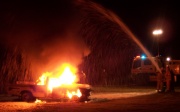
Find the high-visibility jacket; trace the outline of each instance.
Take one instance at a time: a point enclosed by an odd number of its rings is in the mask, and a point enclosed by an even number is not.
[[[157,74],[157,81],[163,81],[163,74],[159,72]]]
[[[166,68],[166,71],[165,76],[166,80],[171,80],[171,76],[170,69],[168,68]]]

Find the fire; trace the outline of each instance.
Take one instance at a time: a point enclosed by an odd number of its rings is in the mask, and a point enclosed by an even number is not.
[[[63,73],[60,77],[59,80],[61,83],[62,84],[71,84],[75,82],[76,77],[71,71],[69,67],[66,67]]]
[[[36,99],[35,103],[46,103],[46,101],[42,101],[38,99]]]
[[[36,80],[37,84],[38,85],[45,85],[47,80],[47,77],[51,75],[51,73],[47,72],[45,73],[43,73],[42,76],[41,75],[37,81]]]
[[[67,94],[70,99],[74,96],[76,96],[81,97],[82,95],[79,89],[75,92],[76,91],[71,92],[67,91]]]
[[[51,72],[53,73],[47,72],[42,74],[42,76],[40,76],[37,82],[37,85],[47,85],[47,88],[50,93],[52,93],[54,88],[60,87],[64,88],[64,87],[68,86],[67,89],[70,87],[70,89],[76,89],[72,91],[67,90],[66,94],[70,99],[74,96],[81,97],[82,95],[79,89],[78,89],[74,86],[76,82],[78,77],[75,75],[77,71],[75,67],[73,67],[68,64],[65,64],[58,68],[59,69],[55,72]]]

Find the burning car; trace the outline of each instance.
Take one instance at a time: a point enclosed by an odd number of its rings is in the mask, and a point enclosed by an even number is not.
[[[76,83],[77,81],[77,77],[75,74],[75,70],[73,73],[73,68],[69,66],[65,66],[62,70],[55,75],[52,74],[54,73],[45,72],[47,73],[42,74],[36,82],[29,82],[21,81],[17,81],[17,84],[13,85],[9,85],[7,88],[7,93],[11,95],[19,96],[19,98],[23,101],[28,101],[26,102],[32,101],[43,98],[44,99],[48,98],[57,99],[64,99],[80,101],[81,102],[90,100],[89,99],[89,98],[91,91],[91,86],[88,84],[80,84]]]

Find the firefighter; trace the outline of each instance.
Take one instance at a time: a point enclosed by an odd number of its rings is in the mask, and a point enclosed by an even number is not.
[[[175,87],[174,89],[175,84],[175,80],[176,76],[174,74],[172,70],[169,72],[171,73],[171,77],[170,88],[171,92],[175,92]]]
[[[161,68],[161,73],[159,70],[157,73],[157,90],[158,94],[160,92],[162,92],[163,86],[163,68]]]
[[[166,69],[165,77],[166,83],[166,92],[170,92],[170,88],[171,84],[170,86],[171,82],[171,74],[169,66],[167,64]]]

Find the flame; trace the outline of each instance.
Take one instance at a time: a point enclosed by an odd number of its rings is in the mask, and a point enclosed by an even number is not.
[[[51,73],[47,72],[45,73],[43,73],[42,76],[41,75],[37,81],[36,80],[37,84],[38,85],[45,85],[47,80],[47,77],[51,75]]]
[[[65,93],[70,99],[74,96],[81,97],[82,94],[81,93],[79,89],[76,89],[76,87],[74,85],[78,79],[77,80],[76,71],[77,71],[75,67],[74,67],[69,64],[63,64],[62,66],[58,68],[56,72],[46,72],[42,74],[37,81],[37,85],[47,85],[47,88],[50,93],[52,93],[53,89],[53,88],[60,87],[64,87],[62,88],[66,87],[65,85],[71,86],[71,90],[73,86],[74,88],[75,89],[77,90],[75,91],[70,92],[68,89],[66,93]]]
[[[48,88],[52,93],[52,89],[55,87],[58,87],[64,85],[62,84],[66,85],[70,85],[72,84],[76,81],[76,77],[75,74],[71,71],[69,66],[65,67],[65,68],[63,72],[60,76],[56,78],[52,77],[49,78],[48,84]]]
[[[81,97],[82,95],[82,94],[78,88],[76,92],[74,91],[71,92],[67,91],[67,95],[70,99],[74,96],[76,96]]]
[[[42,101],[38,99],[35,99],[37,100],[33,103],[46,103],[46,101]]]
[[[62,84],[71,84],[75,82],[76,77],[71,71],[69,67],[66,67],[63,73],[59,79],[59,80],[61,83]]]

